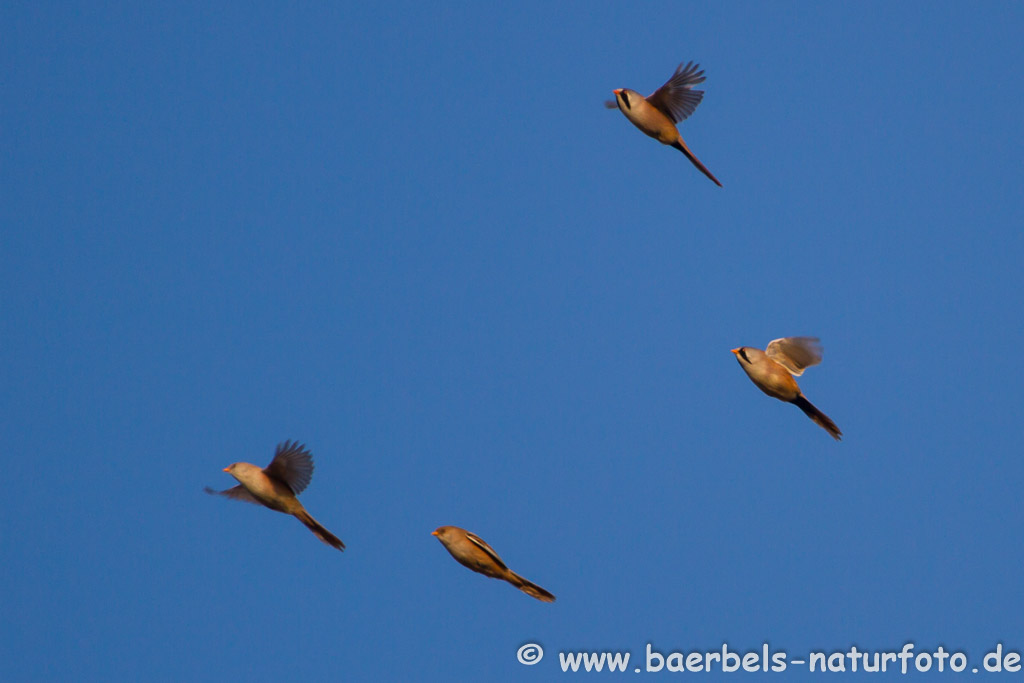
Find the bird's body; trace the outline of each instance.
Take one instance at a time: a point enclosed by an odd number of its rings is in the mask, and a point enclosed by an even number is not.
[[[508,568],[494,550],[478,536],[461,528],[450,526],[442,526],[432,532],[460,564],[474,571],[490,577],[506,581],[536,599],[546,602],[553,602],[556,598],[551,593],[520,576]]]
[[[741,365],[760,390],[766,394],[783,401],[790,402],[802,393],[793,375],[785,367],[765,356],[750,363],[744,363],[741,359]],[[752,360],[756,357],[755,353],[763,353],[756,349],[746,349],[745,354]]]
[[[691,153],[675,125],[688,117],[702,100],[704,92],[700,90],[693,90],[692,86],[703,82],[705,78],[698,65],[691,62],[685,65],[680,64],[672,78],[654,93],[646,98],[636,91],[624,88],[614,90],[616,101],[607,103],[610,109],[616,107],[641,131],[662,143],[680,150],[698,169],[719,186],[721,182]]]
[[[658,109],[647,102],[643,95],[631,89],[620,89],[613,92],[617,95],[616,102],[623,114],[642,132],[664,144],[671,145],[681,137],[673,121]]]
[[[794,404],[835,439],[840,441],[842,433],[833,421],[806,399],[793,376],[801,376],[806,368],[821,362],[822,353],[816,337],[792,337],[773,340],[764,351],[750,347],[740,347],[732,350],[740,365],[755,385],[764,393],[782,401]]]
[[[207,493],[223,495],[238,500],[260,504],[273,510],[294,516],[325,543],[340,550],[344,549],[344,543],[313,518],[295,496],[307,487],[312,477],[313,465],[311,454],[299,443],[285,442],[277,447],[274,458],[268,467],[264,469],[252,464],[243,462],[234,463],[223,469],[239,481],[239,486],[223,491],[216,491],[207,487]]]
[[[274,510],[288,514],[293,514],[298,510],[303,509],[301,504],[286,484],[265,474],[262,468],[249,463],[239,462],[224,469],[238,480],[243,488],[255,498],[261,504]]]

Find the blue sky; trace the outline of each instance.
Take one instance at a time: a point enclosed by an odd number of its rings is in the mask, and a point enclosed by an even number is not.
[[[974,667],[995,645],[1024,650],[1020,339],[1024,302],[1021,136],[1024,6],[1019,3],[518,3],[514,5],[357,3],[287,8],[245,4],[14,3],[1,7],[0,250],[0,415],[7,462],[2,524],[0,671],[4,680],[544,680],[561,677],[557,651],[592,650],[747,650],[900,650],[963,650]],[[336,553],[287,516],[203,494],[235,483],[221,468],[238,460],[265,465],[286,438],[306,442],[317,465],[304,505],[349,547]],[[688,59],[706,69],[705,99],[680,132],[724,188],[602,106],[615,87],[652,92]],[[728,350],[791,335],[819,335],[826,357],[799,380],[806,395],[844,430],[839,444],[795,409],[760,394]],[[443,523],[469,528],[492,544],[512,568],[559,597],[549,606],[457,565],[429,532]],[[548,655],[532,668],[516,663],[517,647],[539,642]],[[783,674],[734,674],[742,679],[811,678],[794,667]]]

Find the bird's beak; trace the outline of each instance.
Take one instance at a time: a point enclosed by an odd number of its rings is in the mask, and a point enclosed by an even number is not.
[[[612,91],[615,95],[619,95],[622,91],[622,89],[616,89]]]
[[[230,472],[230,468],[226,467],[221,470],[225,472]]]
[[[431,533],[432,536],[439,536],[439,534],[436,530]]]
[[[736,349],[731,349],[731,352],[736,355],[738,355],[740,350],[740,348],[734,348]]]

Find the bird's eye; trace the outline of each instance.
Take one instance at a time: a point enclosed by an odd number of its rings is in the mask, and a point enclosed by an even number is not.
[[[631,106],[629,100],[628,93],[624,91],[619,94],[620,95],[627,109],[631,109]]]

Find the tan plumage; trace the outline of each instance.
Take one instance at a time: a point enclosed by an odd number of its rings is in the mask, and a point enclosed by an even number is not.
[[[534,598],[546,602],[556,601],[554,595],[510,570],[492,548],[478,536],[461,528],[450,526],[442,526],[432,532],[459,563],[476,572],[508,582]]]
[[[271,509],[294,516],[325,543],[342,551],[345,547],[342,541],[335,536],[312,517],[298,500],[296,496],[306,488],[311,480],[313,469],[312,456],[303,444],[287,441],[278,445],[272,462],[264,469],[249,463],[236,462],[223,469],[241,483],[229,490],[217,491],[207,487],[205,492],[224,496],[237,500],[260,504]]]
[[[769,396],[794,404],[838,441],[843,434],[833,421],[805,398],[794,377],[802,375],[805,369],[821,362],[822,350],[818,339],[813,337],[792,337],[773,340],[764,351],[750,347],[732,349],[740,365],[756,386]]]
[[[720,187],[722,183],[695,157],[681,137],[676,125],[690,115],[701,102],[705,91],[693,90],[692,86],[706,81],[703,72],[696,63],[690,62],[686,64],[680,64],[673,76],[655,92],[646,98],[630,88],[613,90],[616,100],[605,103],[608,108],[617,108],[638,128],[647,135],[679,150],[703,173]]]

